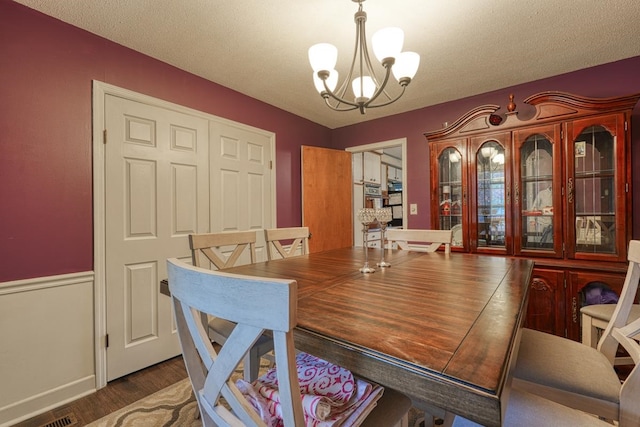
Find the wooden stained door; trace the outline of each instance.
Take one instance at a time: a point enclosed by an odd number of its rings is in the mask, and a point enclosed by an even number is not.
[[[308,227],[311,235],[309,245],[311,253],[337,248],[353,246],[352,184],[351,157],[350,152],[325,148],[302,146],[301,151],[302,175],[302,208],[303,218],[302,225]]]

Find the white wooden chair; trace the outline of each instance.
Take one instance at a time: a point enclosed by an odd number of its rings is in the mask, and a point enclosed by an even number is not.
[[[192,253],[192,264],[198,267],[207,267],[220,270],[232,267],[238,263],[244,251],[248,250],[251,263],[256,261],[255,247],[257,236],[255,231],[241,231],[237,232],[227,232],[200,234],[193,234],[189,236],[189,242]],[[271,338],[266,335],[258,339],[245,359],[244,372],[246,381],[253,381],[258,375],[260,364],[260,358],[273,349],[273,343]],[[203,313],[203,321],[209,325],[209,335],[212,340],[220,344],[224,343],[235,327],[234,323],[224,319],[214,317],[210,319]]]
[[[619,343],[612,331],[627,326],[640,279],[640,241],[632,240],[629,244],[629,266],[619,301],[615,306],[611,319],[604,331],[596,349],[584,344],[553,335],[524,328],[514,371],[513,387],[579,410],[591,413],[608,420],[620,420],[624,409],[622,397],[640,399],[640,384],[637,373],[630,383],[628,378],[622,386],[613,366]],[[640,425],[639,418],[635,425]],[[636,364],[633,373],[638,369]]]
[[[429,252],[434,252],[444,245],[446,254],[450,253],[452,234],[452,230],[430,230],[408,229],[397,229],[393,228],[386,231],[386,237],[389,247],[392,247],[395,241],[399,249],[414,251]]]
[[[169,285],[173,300],[179,337],[187,369],[199,407],[204,427],[215,426],[266,426],[232,379],[232,374],[254,343],[267,331],[273,336],[280,398],[285,427],[305,426],[297,374],[293,330],[297,322],[297,283],[292,280],[270,279],[229,274],[219,271],[206,270],[186,264],[176,259],[169,259],[167,263]],[[406,424],[410,401],[406,396],[391,389],[386,389],[381,399],[362,425],[369,426],[389,426],[402,422]],[[233,332],[217,353],[200,319],[201,311],[237,324]]]
[[[309,231],[308,227],[290,227],[286,228],[265,229],[265,238],[268,247],[267,254],[269,260],[280,258],[288,258],[292,256],[303,255],[309,253]]]
[[[595,304],[585,306],[581,308],[582,338],[582,343],[590,346],[596,348],[602,333],[610,321],[616,306],[615,304]],[[632,304],[629,320],[630,321],[640,318],[640,304]],[[628,365],[633,363],[629,357],[621,356],[616,356],[614,365]]]

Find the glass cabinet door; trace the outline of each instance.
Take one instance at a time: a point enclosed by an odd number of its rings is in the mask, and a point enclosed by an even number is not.
[[[570,256],[578,258],[595,259],[602,257],[619,257],[624,261],[626,238],[617,231],[624,229],[624,220],[625,216],[624,197],[615,197],[625,193],[624,182],[617,169],[617,161],[624,158],[624,152],[619,153],[616,144],[616,134],[623,129],[617,129],[622,120],[616,120],[618,116],[610,116],[596,120],[585,120],[574,122],[570,125],[568,154],[569,174],[567,181],[567,203],[571,227],[568,240],[572,243],[570,250]]]
[[[509,142],[509,133],[490,137],[476,138],[471,139],[470,153],[474,153],[475,172],[471,177],[474,199],[471,208],[470,234],[472,251],[481,252],[493,252],[506,253],[508,249],[508,238],[510,226],[508,207],[509,197],[507,188],[510,180],[505,162],[506,151],[505,147]]]
[[[514,192],[514,209],[516,213],[517,222],[515,236],[516,253],[521,254],[529,252],[536,256],[562,257],[561,190],[559,186],[560,180],[560,165],[559,146],[556,142],[559,128],[555,126],[550,129],[532,129],[528,131],[520,131],[516,133],[515,168],[516,178]]]
[[[465,189],[463,183],[463,168],[464,159],[462,151],[459,147],[446,147],[440,153],[438,159],[438,189],[437,202],[438,202],[436,215],[438,219],[438,228],[442,230],[453,230],[452,246],[457,247],[464,247],[463,230],[463,226]]]

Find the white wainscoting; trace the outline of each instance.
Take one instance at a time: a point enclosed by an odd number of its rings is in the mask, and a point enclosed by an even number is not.
[[[0,283],[0,427],[9,426],[96,391],[95,373],[94,336],[94,272],[78,273]]]

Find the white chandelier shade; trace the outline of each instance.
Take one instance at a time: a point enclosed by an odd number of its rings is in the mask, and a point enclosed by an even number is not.
[[[378,61],[382,63],[385,58],[396,58],[402,50],[404,39],[404,33],[400,28],[392,27],[388,27],[377,31],[372,37],[373,50]]]
[[[419,66],[420,61],[420,57],[417,53],[413,52],[402,52],[396,59],[396,61],[392,69],[393,74],[397,81],[399,81],[404,78],[413,79],[416,73]]]
[[[419,66],[420,58],[416,52],[402,52],[404,33],[400,28],[390,27],[379,30],[372,36],[373,53],[384,69],[383,79],[377,76],[373,67],[367,46],[365,30],[366,14],[362,9],[362,0],[351,0],[359,4],[359,10],[355,13],[356,31],[356,43],[350,69],[344,81],[338,87],[338,73],[336,69],[338,52],[336,47],[328,43],[319,43],[310,47],[308,54],[313,73],[314,85],[328,106],[337,111],[347,111],[358,109],[363,115],[367,108],[381,107],[393,103],[403,95],[406,87],[414,77]],[[399,94],[392,96],[387,93],[386,86],[392,73],[401,88]],[[352,95],[346,93],[351,85]]]
[[[364,76],[355,78],[352,83],[352,89],[355,96],[356,100],[364,98],[365,99],[370,99],[375,92],[376,86],[373,80],[370,76]]]
[[[336,67],[338,51],[335,46],[328,43],[318,43],[310,48],[308,52],[309,56],[309,60],[314,73],[323,70],[332,70]]]

